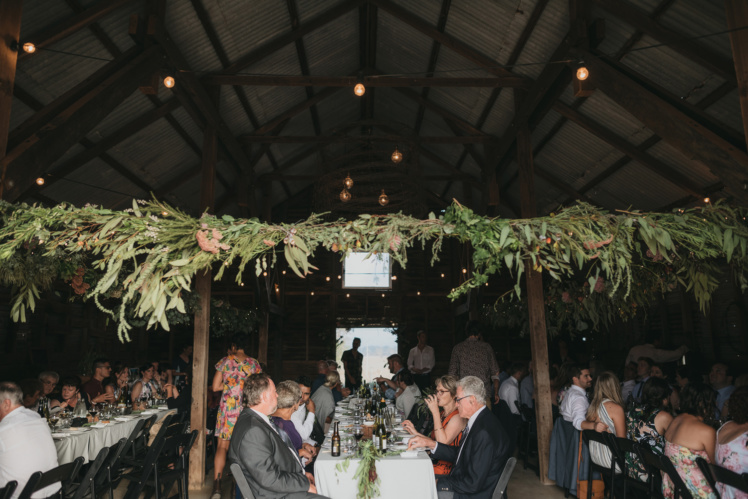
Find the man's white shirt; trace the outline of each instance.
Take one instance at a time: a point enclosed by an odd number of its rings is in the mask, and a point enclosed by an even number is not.
[[[576,429],[581,431],[581,425],[586,419],[586,415],[589,404],[585,390],[576,385],[572,384],[567,391],[559,408],[560,415],[567,421],[571,422]]]

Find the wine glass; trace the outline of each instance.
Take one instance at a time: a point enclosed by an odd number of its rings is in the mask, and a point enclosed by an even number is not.
[[[53,414],[55,415],[51,415],[49,419],[49,422],[52,426],[52,430],[56,432],[56,428],[59,421],[59,418],[57,414]]]
[[[98,405],[96,404],[92,404],[90,408],[89,413],[92,417],[94,419],[95,419],[97,414],[98,414]]]
[[[361,439],[363,436],[363,429],[361,425],[355,425],[353,429],[353,437],[355,438],[356,442],[356,446],[358,449],[358,444]]]

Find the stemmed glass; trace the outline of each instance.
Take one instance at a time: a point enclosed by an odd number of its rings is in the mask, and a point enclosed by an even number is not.
[[[59,418],[57,414],[53,414],[55,415],[51,415],[49,419],[49,422],[52,426],[52,431],[55,432],[56,430],[57,425],[59,421]]]
[[[356,442],[356,450],[358,447],[359,442],[363,436],[363,429],[361,425],[355,425],[353,429],[353,437],[355,438]]]
[[[93,419],[95,419],[98,412],[98,404],[92,404],[90,409],[89,412]]]

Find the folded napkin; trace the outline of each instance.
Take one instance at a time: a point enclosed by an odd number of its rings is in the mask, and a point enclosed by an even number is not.
[[[418,456],[418,451],[416,450],[409,450],[401,453],[400,456],[403,458],[417,458]]]
[[[60,439],[65,438],[70,436],[70,434],[68,433],[53,433],[51,434],[53,438]]]
[[[107,425],[104,423],[97,423],[90,426],[93,428],[105,428]]]
[[[156,414],[157,411],[153,410],[147,410],[142,412],[141,411],[140,415],[151,415]]]
[[[123,416],[120,416],[113,418],[117,421],[129,421],[133,418],[131,417]]]

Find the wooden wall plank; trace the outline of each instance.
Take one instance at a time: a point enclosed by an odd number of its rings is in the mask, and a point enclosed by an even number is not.
[[[22,0],[7,0],[0,3],[0,158],[5,158],[8,140],[16,67],[19,53],[11,48],[12,43],[19,40],[20,35],[22,8]],[[6,169],[4,166],[0,178],[0,198],[2,198],[5,184]]]

